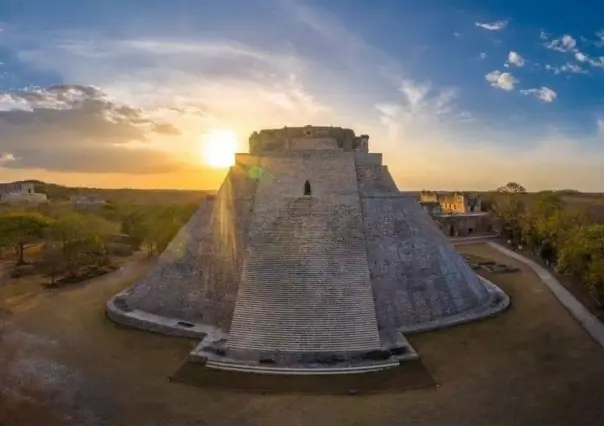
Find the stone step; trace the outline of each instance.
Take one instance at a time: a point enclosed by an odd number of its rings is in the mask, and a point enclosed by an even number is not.
[[[295,157],[281,158],[263,158],[261,166],[270,177],[260,182],[256,196],[255,205],[237,301],[227,346],[240,349],[313,351],[319,348],[326,350],[372,350],[380,347],[369,275],[353,157],[342,152],[342,156],[331,156],[326,160],[311,153],[302,160]],[[312,197],[301,197],[302,185],[306,178],[315,183]],[[291,195],[297,192],[301,193],[299,198]]]

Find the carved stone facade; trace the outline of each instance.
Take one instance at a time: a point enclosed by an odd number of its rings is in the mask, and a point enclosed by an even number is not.
[[[422,204],[439,203],[441,213],[477,213],[482,212],[482,202],[480,197],[481,196],[463,193],[442,194],[432,191],[422,191],[420,194],[420,203]]]

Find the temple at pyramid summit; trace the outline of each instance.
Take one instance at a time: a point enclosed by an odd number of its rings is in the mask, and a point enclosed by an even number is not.
[[[142,280],[107,302],[107,316],[117,323],[150,331],[200,339],[200,344],[189,354],[188,361],[211,369],[272,374],[337,374],[364,373],[397,367],[419,356],[404,337],[410,333],[425,332],[489,317],[506,310],[510,300],[501,289],[476,274],[414,199],[400,193],[379,153],[369,153],[369,137],[344,128],[308,126],[254,131],[249,140],[249,153],[236,154],[236,160],[215,197],[204,201]]]

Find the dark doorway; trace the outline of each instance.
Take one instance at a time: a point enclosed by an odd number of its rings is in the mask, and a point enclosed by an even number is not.
[[[473,232],[473,228],[471,227],[469,228],[468,229],[468,235],[471,235]]]
[[[310,196],[311,194],[311,186],[308,180],[306,180],[304,186],[304,195],[306,196]]]
[[[449,230],[449,235],[450,237],[454,237],[455,235],[455,230],[453,226],[454,225],[450,225]]]

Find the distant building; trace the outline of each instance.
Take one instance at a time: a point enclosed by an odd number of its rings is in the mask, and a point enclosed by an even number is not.
[[[432,191],[422,191],[420,194],[420,204],[425,204],[438,203],[442,213],[477,213],[482,212],[482,202],[480,196],[462,193],[442,194]]]
[[[72,206],[76,209],[84,209],[97,208],[103,206],[106,202],[102,197],[94,195],[75,195],[70,197],[70,202],[71,200]]]
[[[482,201],[479,195],[475,195],[460,193],[442,194],[432,191],[421,191],[419,202],[423,208],[433,219],[444,234],[450,237],[475,236],[493,233],[492,223],[488,212],[483,211]]]
[[[13,204],[18,203],[29,203],[33,204],[48,203],[49,201],[46,194],[38,193],[35,192],[35,184],[30,182],[16,182],[12,183],[8,183],[0,184],[0,202]]]

